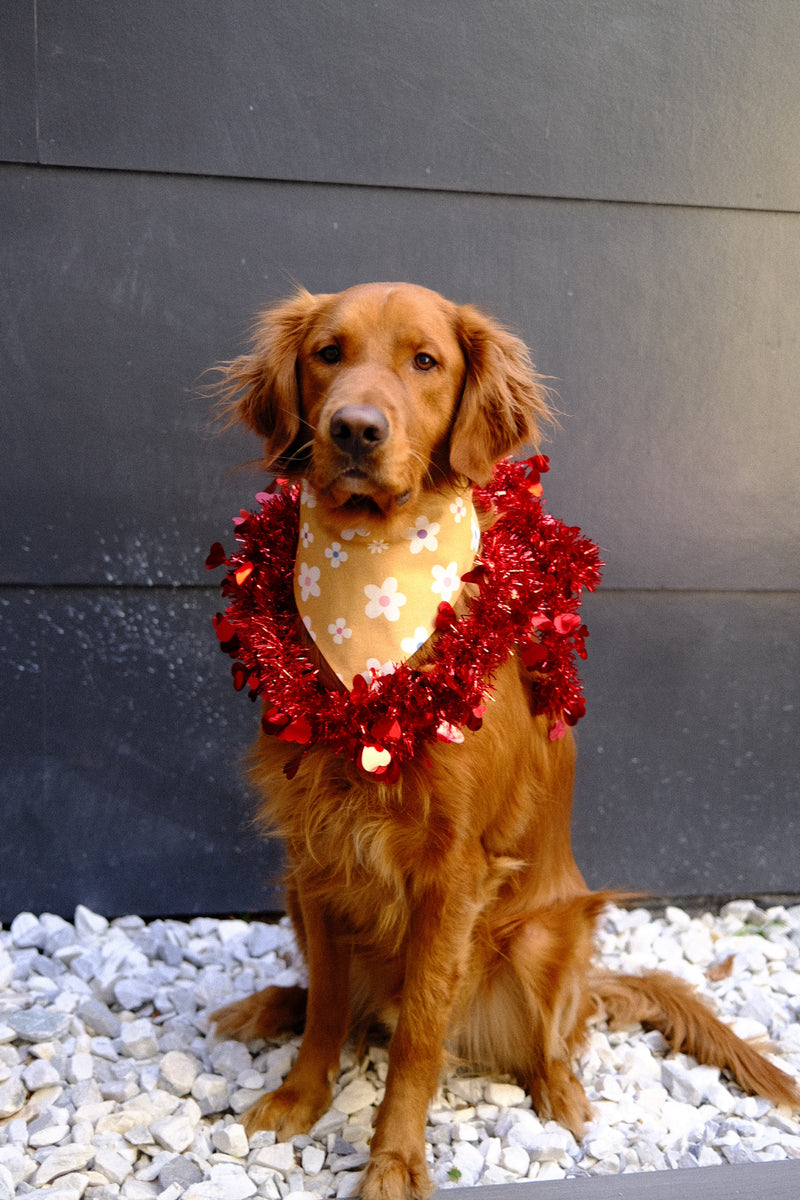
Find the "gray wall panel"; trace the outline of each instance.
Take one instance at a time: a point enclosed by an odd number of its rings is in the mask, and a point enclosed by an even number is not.
[[[15,0],[4,4],[0,13],[0,161],[37,162],[37,108],[35,11],[33,3],[28,0]]]
[[[219,653],[210,620],[218,605],[215,592],[155,590],[13,590],[0,591],[0,806],[6,833],[0,841],[0,921],[6,922],[23,909],[70,914],[78,902],[109,915],[245,911],[279,907],[273,883],[279,861],[277,849],[259,842],[251,826],[251,804],[239,773],[239,759],[257,730],[258,712],[232,690],[227,660]]]
[[[259,0],[188,0],[111,5],[93,0],[39,0],[41,161],[56,164],[526,194],[796,210],[800,205],[800,77],[797,70],[800,10],[794,0],[637,0],[607,0],[577,5],[554,0],[446,0],[442,3],[357,0],[334,5],[307,0],[284,4]]]
[[[800,269],[800,216],[481,197],[364,189],[6,168],[1,173],[9,238],[0,251],[4,282],[0,372],[8,401],[0,414],[0,437],[12,450],[2,489],[3,580],[17,582],[202,583],[204,552],[258,487],[259,477],[231,470],[259,453],[255,438],[204,438],[209,405],[190,396],[204,367],[239,350],[253,311],[290,290],[290,277],[322,292],[373,278],[408,278],[481,305],[518,327],[558,390],[564,427],[552,441],[553,471],[545,492],[554,512],[589,531],[603,547],[608,587],[791,588],[800,580],[797,389],[800,361],[796,292]]]
[[[587,716],[578,726],[579,766],[574,817],[575,854],[591,885],[630,886],[665,895],[800,892],[798,801],[800,794],[800,672],[800,598],[797,594],[599,593],[587,599],[584,612],[591,632],[583,675],[588,703]]]

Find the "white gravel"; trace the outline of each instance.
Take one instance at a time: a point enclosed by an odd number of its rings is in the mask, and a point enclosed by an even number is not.
[[[303,976],[289,925],[197,918],[187,923],[127,917],[112,921],[79,906],[72,923],[54,915],[21,913],[0,936],[0,1200],[40,1192],[49,1200],[246,1200],[253,1195],[275,1200],[310,1193],[323,1198],[357,1196],[376,1106],[382,1097],[388,1062],[385,1047],[371,1047],[364,1061],[345,1050],[333,1106],[308,1135],[281,1145],[267,1132],[247,1138],[239,1117],[264,1090],[278,1086],[296,1054],[297,1039],[250,1047],[213,1038],[207,1014],[219,1005],[271,983],[296,984]],[[597,1025],[579,1067],[596,1115],[580,1144],[558,1125],[538,1120],[524,1091],[509,1079],[448,1076],[430,1110],[427,1138],[433,1178],[442,1187],[800,1158],[800,1119],[743,1093],[714,1070],[681,1055],[667,1055],[660,1035],[635,1030],[614,1034]],[[719,914],[694,917],[674,906],[661,915],[610,908],[599,939],[605,963],[626,970],[663,966],[698,985],[742,1034],[770,1036],[775,1061],[800,1078],[800,906],[762,909],[748,899],[727,904]]]

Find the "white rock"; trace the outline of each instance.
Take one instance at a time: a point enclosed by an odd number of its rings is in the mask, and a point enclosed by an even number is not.
[[[553,1181],[564,1179],[566,1174],[565,1169],[557,1163],[552,1161],[540,1163],[536,1178],[538,1182]]]
[[[28,1141],[29,1146],[35,1149],[56,1145],[63,1140],[67,1138],[70,1133],[70,1128],[66,1121],[66,1113],[63,1119],[53,1119],[52,1123],[29,1132]]]
[[[220,1186],[208,1180],[190,1186],[183,1193],[183,1200],[224,1200],[224,1195]]]
[[[346,1085],[338,1095],[333,1098],[332,1105],[338,1111],[347,1115],[351,1115],[373,1104],[376,1099],[376,1088],[365,1078],[356,1078]]]
[[[228,1082],[224,1077],[201,1072],[193,1082],[190,1095],[198,1102],[202,1114],[206,1115],[225,1111],[229,1105],[230,1089]]]
[[[250,926],[247,938],[247,946],[250,956],[254,958],[259,958],[274,950],[283,943],[285,936],[283,930],[278,926],[254,921]]]
[[[249,1151],[249,1141],[244,1127],[238,1123],[233,1123],[219,1127],[212,1133],[212,1142],[216,1149],[225,1154],[240,1158],[245,1158]]]
[[[153,1000],[158,990],[158,980],[149,973],[144,973],[143,975],[130,978],[124,978],[116,980],[113,985],[113,992],[115,1000],[126,1010],[136,1011],[149,1001]]]
[[[22,1079],[26,1088],[32,1092],[59,1083],[61,1079],[59,1071],[46,1059],[36,1059],[22,1071]]]
[[[533,1136],[520,1125],[514,1125],[508,1133],[508,1145],[519,1145],[524,1147],[533,1161],[540,1162],[553,1162],[564,1163],[569,1162],[569,1148],[574,1142],[571,1135],[568,1131],[558,1128],[548,1129]]]
[[[489,1137],[482,1143],[481,1148],[485,1161],[487,1165],[499,1165],[503,1148],[500,1137]]]
[[[260,1072],[252,1069],[246,1069],[236,1078],[236,1087],[248,1090],[256,1090],[263,1089],[265,1085],[265,1078]]]
[[[688,930],[691,926],[691,917],[683,910],[674,906],[668,905],[665,910],[665,918],[670,924],[683,931]]]
[[[87,1189],[89,1180],[87,1176],[80,1173],[74,1172],[60,1177],[54,1187],[47,1189],[48,1200],[81,1200]]]
[[[75,910],[74,919],[75,930],[80,940],[89,940],[101,936],[107,931],[109,923],[106,918],[94,912],[82,905],[78,905]]]
[[[469,1142],[460,1142],[455,1147],[453,1157],[453,1165],[461,1174],[460,1184],[470,1186],[476,1183],[480,1177],[484,1167],[484,1160],[478,1149]]]
[[[245,921],[238,919],[219,920],[217,927],[217,933],[224,947],[235,941],[241,941],[247,938],[250,931],[250,925]]]
[[[121,1186],[120,1195],[124,1200],[154,1200],[159,1193],[159,1187],[157,1184],[130,1178]]]
[[[159,1085],[177,1096],[184,1096],[189,1094],[195,1081],[202,1070],[202,1063],[193,1055],[177,1050],[170,1050],[161,1058],[159,1066]]]
[[[106,1177],[111,1184],[121,1185],[131,1173],[131,1164],[123,1155],[108,1147],[102,1147],[97,1149],[95,1154],[94,1169]]]
[[[21,912],[13,919],[9,928],[12,944],[20,949],[31,948],[38,948],[44,945],[47,935],[38,918],[30,912]]]
[[[286,1175],[296,1165],[294,1150],[291,1142],[280,1142],[270,1146],[265,1146],[257,1150],[251,1157],[250,1161],[257,1165],[267,1167]]]
[[[699,964],[706,964],[713,958],[714,950],[713,944],[708,930],[699,927],[693,922],[693,927],[680,937],[680,944],[685,956],[690,963]]]
[[[315,1124],[310,1131],[310,1135],[316,1140],[324,1140],[331,1134],[335,1134],[343,1129],[346,1122],[345,1116],[334,1109],[329,1109]]]
[[[319,1173],[323,1168],[326,1156],[324,1151],[318,1146],[314,1145],[308,1145],[302,1150],[301,1161],[302,1167],[306,1174],[315,1175]]]
[[[691,1104],[682,1103],[668,1098],[664,1104],[662,1112],[663,1119],[670,1137],[680,1139],[701,1132],[706,1122],[702,1110]]]
[[[482,1101],[484,1090],[484,1082],[481,1078],[467,1077],[451,1077],[446,1080],[446,1089],[454,1096],[463,1101],[468,1105],[473,1106]]]
[[[228,1163],[221,1163],[213,1165],[210,1173],[211,1182],[220,1189],[224,1200],[246,1200],[257,1193],[257,1186],[248,1176],[245,1170],[236,1164]]]
[[[34,1187],[44,1187],[51,1183],[54,1179],[72,1172],[81,1171],[91,1163],[95,1154],[95,1148],[90,1145],[71,1144],[56,1148],[48,1158],[41,1164],[33,1178]]]
[[[770,977],[770,983],[776,990],[791,997],[796,997],[800,996],[800,971],[783,971],[777,972]]]
[[[10,987],[14,977],[15,971],[15,965],[13,959],[4,949],[0,948],[0,992],[4,991]],[[0,1035],[0,1041],[2,1041],[2,1035]]]
[[[154,1122],[150,1128],[155,1141],[166,1149],[177,1153],[181,1153],[190,1147],[194,1138],[194,1126],[187,1116],[181,1115],[177,1115]]]
[[[127,1056],[139,1061],[153,1057],[158,1051],[158,1046],[155,1028],[150,1021],[145,1018],[141,1018],[122,1024],[119,1037],[121,1053]]]
[[[10,1117],[22,1108],[27,1098],[26,1088],[20,1077],[12,1077],[0,1086],[0,1118]]]
[[[521,1146],[515,1145],[510,1145],[503,1149],[500,1158],[500,1165],[513,1174],[521,1177],[526,1176],[530,1166],[530,1157],[526,1150]]]
[[[230,1040],[226,1040],[217,1044],[211,1053],[210,1060],[216,1072],[224,1076],[233,1083],[244,1070],[252,1068],[252,1059],[246,1046],[242,1043]]]
[[[176,1182],[169,1185],[162,1191],[159,1194],[159,1200],[178,1200],[183,1194],[185,1189],[182,1188],[180,1184]]]
[[[32,1172],[35,1168],[35,1164],[24,1154],[22,1149],[17,1144],[7,1144],[0,1148],[0,1164],[11,1176],[13,1187],[24,1181]]]
[[[92,1078],[94,1074],[94,1063],[91,1053],[79,1052],[74,1054],[70,1060],[67,1078],[72,1083],[77,1083],[84,1080],[88,1080]]]
[[[351,1200],[355,1197],[360,1196],[363,1179],[363,1172],[351,1171],[353,1172],[343,1172],[337,1177],[336,1200]]]
[[[0,1164],[0,1200],[13,1200],[15,1193],[15,1181],[10,1171],[4,1165]]]
[[[498,1186],[517,1181],[516,1177],[509,1171],[495,1164],[485,1166],[479,1182],[483,1186]]]
[[[613,1155],[619,1155],[625,1148],[627,1139],[623,1132],[608,1126],[602,1126],[598,1129],[590,1129],[584,1140],[584,1148],[589,1155],[600,1160],[608,1159]]]
[[[23,1147],[27,1144],[27,1123],[23,1117],[16,1117],[6,1123],[7,1144],[10,1148]],[[4,1148],[0,1148],[1,1154]]]
[[[661,1077],[664,1085],[675,1100],[696,1106],[701,1102],[703,1094],[702,1090],[695,1079],[692,1072],[685,1067],[682,1063],[674,1059],[667,1059],[662,1064]]]
[[[524,1089],[514,1084],[495,1081],[491,1081],[486,1085],[484,1093],[486,1101],[499,1107],[514,1107],[524,1102],[526,1095]]]
[[[481,1140],[481,1132],[472,1121],[463,1121],[455,1123],[452,1127],[452,1139],[455,1141],[464,1141],[477,1142]]]

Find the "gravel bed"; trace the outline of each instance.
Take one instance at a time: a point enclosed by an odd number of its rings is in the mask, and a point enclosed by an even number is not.
[[[385,1046],[372,1046],[360,1061],[346,1048],[332,1108],[308,1135],[277,1145],[272,1132],[246,1136],[240,1117],[258,1095],[280,1084],[297,1051],[297,1038],[246,1046],[213,1038],[207,1014],[221,1004],[271,983],[293,984],[303,977],[289,925],[199,918],[184,922],[126,917],[112,921],[79,906],[71,923],[51,914],[20,913],[0,937],[0,1200],[41,1192],[49,1200],[245,1200],[253,1195],[276,1200],[307,1194],[347,1198],[358,1194],[374,1113],[382,1095],[388,1062]],[[613,1033],[597,1023],[579,1067],[596,1117],[579,1144],[559,1125],[538,1120],[524,1091],[508,1079],[450,1074],[430,1108],[427,1141],[433,1177],[439,1188],[800,1158],[800,1123],[797,1116],[744,1094],[717,1071],[666,1051],[661,1035],[634,1030]],[[770,1036],[775,1060],[797,1078],[800,1074],[800,906],[762,909],[750,900],[727,904],[718,915],[692,916],[673,906],[657,917],[644,910],[608,909],[599,937],[605,963],[627,970],[664,966],[698,985],[744,1036]]]

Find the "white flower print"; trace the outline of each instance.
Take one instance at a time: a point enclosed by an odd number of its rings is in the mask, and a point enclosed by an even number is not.
[[[347,561],[348,555],[342,548],[340,543],[334,542],[331,546],[325,549],[325,555],[330,561],[331,568],[338,568],[340,564]]]
[[[372,684],[379,678],[383,676],[393,675],[395,672],[395,664],[391,661],[381,664],[379,660],[375,658],[368,658],[366,665],[366,670],[362,673],[363,677],[367,683]]]
[[[402,535],[411,542],[410,549],[412,554],[417,554],[424,548],[434,552],[438,547],[437,536],[440,530],[440,525],[435,522],[431,523],[426,516],[418,516],[413,528],[409,527]]]
[[[312,641],[316,642],[317,638],[316,634],[313,630],[310,616],[306,615],[302,619],[303,624],[312,640]]]
[[[300,541],[304,549],[307,548],[314,542],[314,536],[309,527],[308,522],[304,522],[300,530]]]
[[[301,565],[297,580],[298,585],[301,591],[301,597],[304,602],[308,600],[310,596],[319,597],[321,593],[318,583],[320,575],[320,568],[315,566],[309,567],[304,561]]]
[[[458,571],[457,563],[453,561],[446,567],[437,564],[431,569],[434,580],[432,587],[433,593],[440,595],[443,601],[449,602],[455,592],[459,589],[461,580]]]
[[[380,539],[376,539],[369,544],[369,551],[373,554],[380,554],[385,552],[388,548],[388,543],[385,541]]]
[[[310,508],[316,507],[317,501],[316,496],[309,486],[306,480],[303,478],[301,489],[301,505],[304,505]]]
[[[404,654],[410,657],[427,641],[430,635],[430,631],[420,625],[411,636],[404,638],[401,642],[401,648]]]
[[[349,639],[352,635],[352,629],[347,626],[345,617],[335,618],[334,623],[328,625],[328,634],[331,635],[333,642],[338,645],[342,644],[344,639]]]
[[[340,535],[343,541],[351,541],[357,536],[361,538],[366,538],[370,536],[371,530],[367,528],[360,527],[356,528],[350,528],[342,530]]]
[[[363,588],[369,602],[365,608],[365,613],[368,618],[375,619],[381,617],[393,622],[400,619],[400,607],[406,604],[406,596],[399,592],[397,579],[393,577],[387,577],[380,586],[374,585],[367,585]]]
[[[467,509],[462,497],[457,497],[455,501],[449,506],[449,510],[453,514],[455,523],[458,525],[467,513]]]

